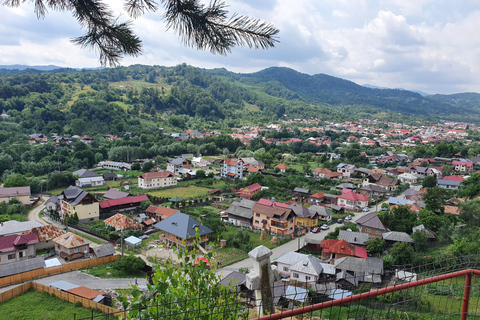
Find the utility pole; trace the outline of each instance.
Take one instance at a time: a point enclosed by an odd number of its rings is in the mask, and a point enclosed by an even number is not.
[[[124,243],[123,238],[123,230],[122,228],[121,235],[121,258],[123,258],[124,254],[124,248],[123,241]]]

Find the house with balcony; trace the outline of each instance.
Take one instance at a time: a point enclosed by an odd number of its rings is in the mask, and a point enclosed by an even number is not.
[[[55,252],[61,257],[67,261],[75,260],[84,256],[89,253],[89,244],[86,240],[79,236],[70,232],[64,234],[59,236],[53,240],[55,243]]]
[[[461,161],[457,160],[452,162],[452,166],[455,172],[463,174],[468,174],[473,172],[473,168],[474,164],[473,162]]]
[[[223,159],[220,164],[221,165],[220,174],[221,177],[224,178],[228,177],[232,179],[236,178],[240,178],[240,180],[243,176],[243,161],[235,158],[230,158],[228,159]]]
[[[308,208],[308,209],[311,214],[315,214],[318,215],[318,221],[325,222],[327,222],[331,220],[332,218],[333,212],[327,208],[323,206],[315,205],[313,205]]]
[[[389,177],[387,175],[381,174],[372,174],[368,176],[363,180],[363,186],[374,185],[384,188],[388,191],[388,195],[391,195],[397,189],[399,185],[399,181],[395,178]]]
[[[38,242],[37,237],[33,234],[26,234],[22,235],[11,235],[0,237],[0,264],[2,265],[8,263],[21,261],[26,259],[35,257],[36,253],[35,246]]]
[[[191,165],[189,161],[186,159],[182,157],[179,158],[171,159],[168,160],[167,165],[167,171],[169,171],[177,175],[179,174],[179,170],[183,168],[190,169],[191,169]]]
[[[87,222],[97,220],[99,219],[99,203],[97,199],[92,195],[85,191],[73,186],[71,186],[63,191],[61,195],[58,198],[60,202],[60,216],[62,220],[67,215],[72,216],[76,213],[80,222]]]
[[[368,203],[370,199],[366,196],[362,194],[356,193],[352,191],[348,191],[343,194],[337,197],[337,205],[340,207],[347,209],[356,210],[360,210],[368,206]]]
[[[291,235],[294,231],[294,213],[286,204],[275,202],[272,198],[272,201],[262,199],[252,207],[253,215],[253,228],[264,230],[275,233],[278,235]]]
[[[177,175],[169,171],[161,171],[159,172],[148,172],[143,174],[138,177],[138,187],[142,189],[155,189],[168,187],[177,185]]]
[[[294,213],[295,215],[294,219],[294,223],[296,228],[306,228],[309,230],[314,227],[318,225],[319,217],[316,211],[313,210],[311,211],[299,204],[294,203],[288,206]]]

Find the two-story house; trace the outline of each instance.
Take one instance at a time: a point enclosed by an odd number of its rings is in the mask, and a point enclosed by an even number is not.
[[[319,217],[317,213],[313,210],[311,211],[301,205],[295,203],[288,206],[294,213],[295,214],[294,221],[295,227],[300,228],[307,228],[309,229],[314,227],[318,225],[318,221]]]
[[[399,185],[399,181],[396,179],[383,174],[372,174],[368,176],[363,180],[363,186],[374,185],[381,187],[386,189],[388,193],[386,194],[391,195],[397,189]]]
[[[362,209],[368,206],[368,203],[370,199],[366,196],[362,194],[356,193],[352,191],[348,191],[343,194],[337,197],[337,205],[343,208],[356,210],[361,209]]]
[[[182,157],[179,158],[171,159],[168,160],[167,167],[167,171],[171,172],[178,175],[180,169],[183,168],[191,169],[191,166],[188,160]]]
[[[74,260],[82,257],[89,253],[89,244],[86,240],[79,236],[73,233],[69,232],[59,236],[53,240],[55,243],[55,252],[61,257],[66,260]]]
[[[473,172],[473,168],[474,162],[460,161],[457,160],[452,162],[452,166],[455,172],[462,173],[462,174],[471,173]]]
[[[22,204],[26,205],[30,205],[30,197],[31,193],[30,186],[25,186],[27,187],[10,187],[0,188],[0,202],[4,202],[7,203],[13,198],[17,198]]]
[[[280,235],[291,235],[294,231],[294,213],[287,205],[273,201],[262,199],[252,207],[253,215],[253,227],[256,229],[261,229],[276,233]]]
[[[243,161],[235,158],[231,158],[227,159],[223,159],[220,164],[221,166],[221,170],[220,174],[222,178],[228,177],[233,179],[236,178],[242,178],[243,176]]]
[[[11,235],[0,237],[0,264],[15,262],[27,259],[35,256],[35,245],[38,241],[37,237],[33,234],[25,234],[23,235]]]
[[[169,171],[161,171],[159,172],[148,172],[143,174],[138,177],[138,187],[144,189],[152,189],[163,188],[177,185],[177,175]]]
[[[382,238],[383,233],[387,232],[387,228],[383,224],[379,218],[378,213],[371,212],[356,220],[357,228],[363,233],[369,234],[370,237],[375,237]]]
[[[240,190],[239,195],[241,197],[250,199],[253,195],[262,190],[262,186],[258,183],[255,183]]]
[[[343,163],[340,163],[337,167],[337,172],[341,174],[342,174],[343,177],[350,177],[352,173],[353,174],[356,172],[354,171],[358,168],[355,165]]]
[[[253,213],[252,209],[256,202],[247,199],[243,199],[239,202],[235,201],[229,207],[226,211],[228,218],[228,222],[229,222],[237,226],[248,227],[252,227],[252,221]]]
[[[66,215],[72,216],[76,213],[80,222],[85,222],[97,220],[99,219],[99,203],[97,199],[89,193],[78,188],[73,186],[71,186],[63,191],[61,195],[58,198],[60,202],[60,215],[63,220]]]
[[[367,254],[366,249],[358,246],[353,245],[343,240],[329,239],[321,241],[322,255],[322,260],[332,262],[338,259],[349,256],[353,257],[357,257],[367,259]]]

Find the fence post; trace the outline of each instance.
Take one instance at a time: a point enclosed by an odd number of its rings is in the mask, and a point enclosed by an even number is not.
[[[470,294],[471,285],[472,271],[473,270],[467,270],[466,274],[465,285],[464,293],[463,297],[462,310],[461,320],[466,320],[468,316],[468,310]]]
[[[269,257],[274,253],[271,250],[262,245],[252,250],[248,254],[254,261],[254,272],[246,274],[246,283],[250,290],[255,290],[257,310],[259,316],[262,316],[266,314],[273,314],[275,310],[273,302],[273,274]]]

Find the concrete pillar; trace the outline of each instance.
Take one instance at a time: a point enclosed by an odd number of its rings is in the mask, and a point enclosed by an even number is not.
[[[255,290],[256,296],[256,303],[258,316],[262,316],[268,314],[273,314],[275,311],[273,300],[273,295],[274,273],[271,266],[270,257],[273,253],[272,251],[264,246],[259,246],[248,253],[249,257],[253,259],[254,263],[254,270],[246,275],[246,285],[251,290]]]

